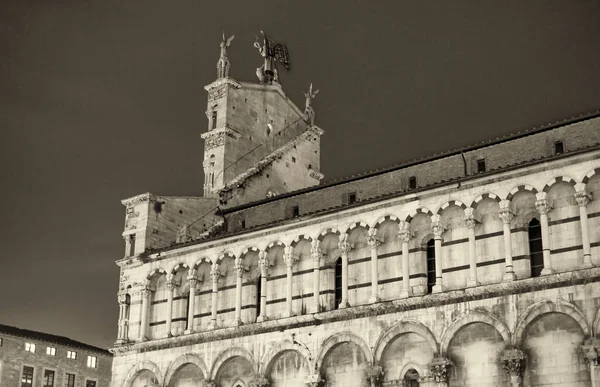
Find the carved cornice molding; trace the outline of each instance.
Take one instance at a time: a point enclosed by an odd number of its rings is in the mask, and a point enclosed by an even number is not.
[[[116,261],[117,266],[121,268],[133,268],[138,267],[144,264],[146,262],[145,261],[141,255],[135,255],[137,256],[126,257]]]
[[[112,348],[111,352],[116,355],[122,355],[171,348],[175,346],[193,345],[197,344],[279,331],[283,329],[292,329],[311,326],[318,324],[362,318],[401,312],[421,308],[426,308],[503,296],[510,294],[516,294],[537,291],[543,291],[551,286],[573,286],[600,281],[600,268],[590,268],[569,272],[552,274],[542,277],[531,278],[476,287],[423,296],[417,296],[365,305],[356,306],[311,314],[247,324],[235,327],[221,328],[174,337],[136,343]]]
[[[242,136],[240,133],[233,129],[227,126],[224,127],[216,128],[205,133],[201,134],[201,138],[206,140],[206,139],[215,137],[219,137],[225,135],[237,139],[241,137]]]
[[[317,180],[321,180],[324,178],[324,174],[318,172],[311,168],[310,170],[309,168],[309,176]]]
[[[236,89],[238,89],[242,87],[242,85],[238,82],[231,78],[227,77],[226,78],[222,78],[218,79],[210,84],[205,86],[204,89],[209,92],[213,89],[218,87],[222,85],[229,85]]]
[[[120,202],[124,205],[128,207],[131,206],[147,201],[152,202],[156,201],[158,197],[157,195],[150,193],[145,193],[126,199],[124,199]]]

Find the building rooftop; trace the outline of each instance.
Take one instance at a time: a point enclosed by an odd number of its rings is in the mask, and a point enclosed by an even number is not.
[[[0,334],[5,334],[13,336],[37,340],[62,345],[69,347],[83,349],[100,353],[107,356],[113,356],[108,350],[76,341],[66,337],[31,330],[23,329],[11,326],[0,324]]]

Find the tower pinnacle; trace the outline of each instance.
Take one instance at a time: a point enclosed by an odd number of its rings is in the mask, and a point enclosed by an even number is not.
[[[223,31],[222,40],[220,46],[221,50],[220,51],[220,57],[217,63],[218,79],[228,77],[230,65],[227,55],[227,49],[230,45],[232,40],[234,39],[235,35],[233,35],[226,39]]]
[[[264,64],[256,70],[257,77],[262,84],[268,84],[279,83],[279,79],[276,62],[280,62],[285,69],[289,71],[291,66],[288,50],[286,46],[282,44],[274,42],[267,38],[263,31],[261,31],[262,37],[262,43],[257,36],[254,45],[258,50],[260,54],[264,59]]]
[[[318,95],[319,91],[318,89],[313,91],[313,85],[311,82],[308,92],[305,92],[304,95],[306,99],[305,106],[305,110],[304,112],[307,120],[311,126],[314,126],[314,122],[315,114],[314,110],[312,107],[312,100]]]

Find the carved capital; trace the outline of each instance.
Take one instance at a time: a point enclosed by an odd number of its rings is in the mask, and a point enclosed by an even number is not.
[[[299,259],[298,257],[293,254],[291,248],[289,249],[286,248],[286,250],[283,255],[283,259],[287,267],[292,267]]]
[[[351,249],[351,245],[348,243],[346,234],[342,234],[338,243],[338,247],[342,254],[347,254]]]
[[[174,280],[170,280],[166,282],[166,285],[167,289],[171,291],[172,290],[177,286],[176,282]]]
[[[270,383],[266,378],[262,377],[257,377],[257,378],[249,382],[249,387],[267,387],[271,384]]]
[[[402,243],[408,243],[413,236],[413,233],[408,228],[404,228],[399,230],[399,235],[398,233],[399,238]]]
[[[440,356],[435,356],[430,366],[431,375],[438,384],[442,382],[447,383],[449,378],[451,368],[453,367],[453,363],[448,359]]]
[[[586,207],[590,201],[590,198],[586,191],[584,190],[585,191],[581,191],[575,192],[574,196],[577,203],[579,207]]]
[[[580,346],[584,355],[586,363],[590,366],[598,366],[599,364],[600,346],[600,342],[597,340],[586,340],[584,344]]]
[[[118,295],[118,301],[119,305],[127,305],[127,293],[125,292],[119,292]]]
[[[261,276],[266,277],[268,274],[269,262],[267,257],[267,253],[264,251],[260,251],[259,253],[259,257],[258,264],[261,274]]]
[[[242,278],[244,273],[246,270],[246,269],[241,262],[236,262],[234,269],[235,273],[238,278]]]
[[[194,278],[188,278],[188,283],[191,289],[192,287],[195,288],[196,288],[198,284],[198,279]]]
[[[504,224],[510,224],[514,218],[514,215],[510,208],[501,208],[498,213],[498,214],[500,218]]]
[[[380,366],[370,366],[365,370],[366,376],[367,381],[373,386],[379,386],[383,380],[385,373],[382,367]]]
[[[210,275],[212,282],[217,282],[221,276],[221,274],[220,272],[217,264],[214,264],[211,266]]]
[[[315,267],[319,267],[321,259],[322,259],[323,255],[323,253],[318,243],[314,243],[311,247],[311,255]]]
[[[432,222],[431,228],[435,238],[438,239],[440,239],[444,231],[446,230],[443,224],[439,221],[434,221],[436,222]]]
[[[141,299],[145,299],[146,298],[151,294],[151,290],[149,288],[145,287],[139,289],[139,292]]]
[[[525,368],[526,360],[526,355],[519,349],[514,348],[505,350],[502,355],[500,360],[503,367],[512,378],[520,378]]]
[[[375,235],[369,235],[367,239],[367,240],[369,247],[374,248],[376,248],[383,243],[383,242],[382,238],[374,234]]]
[[[552,208],[548,200],[546,199],[540,199],[535,202],[535,206],[538,211],[541,215],[547,215],[548,213]]]

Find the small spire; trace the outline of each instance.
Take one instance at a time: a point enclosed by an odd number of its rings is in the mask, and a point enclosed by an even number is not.
[[[230,63],[228,59],[227,53],[227,49],[230,45],[232,40],[234,39],[235,35],[233,35],[226,39],[223,31],[222,36],[222,40],[220,44],[220,57],[217,63],[218,78],[223,78],[228,77],[229,73]]]

